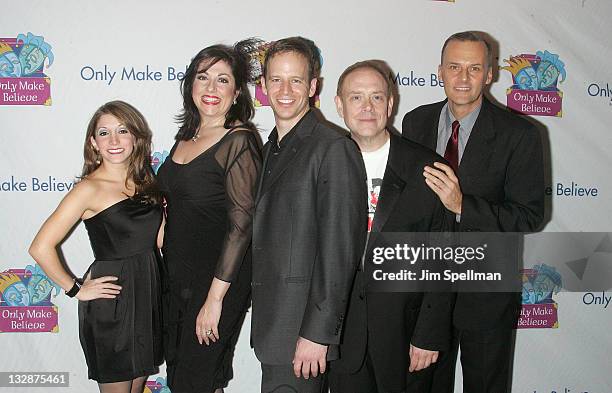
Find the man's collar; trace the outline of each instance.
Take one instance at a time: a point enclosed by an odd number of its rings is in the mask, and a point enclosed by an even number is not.
[[[482,107],[482,100],[481,103],[473,110],[468,114],[461,119],[459,121],[461,127],[466,130],[471,131],[477,119],[479,114]],[[447,101],[445,105],[446,111],[446,116],[447,126],[450,126],[456,119],[452,113],[450,106]]]
[[[291,138],[295,133],[296,129],[303,123],[304,119],[313,113],[310,108],[298,121],[291,129],[290,131],[286,133],[284,137],[278,143],[278,131],[276,125],[268,137],[268,141],[272,144],[277,145],[275,146],[281,147],[285,146]]]

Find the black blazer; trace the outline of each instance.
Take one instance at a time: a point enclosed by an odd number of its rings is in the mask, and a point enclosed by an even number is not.
[[[541,138],[535,127],[524,118],[495,106],[485,98],[465,149],[457,174],[463,195],[462,212],[460,222],[457,227],[459,231],[510,232],[530,232],[538,229],[544,218],[544,195],[543,154]],[[520,297],[515,294],[501,293],[458,293],[454,314],[454,325],[460,329],[483,330],[501,327],[514,327],[520,305]],[[432,149],[436,148],[440,113],[446,101],[421,106],[406,114],[402,123],[403,136]]]
[[[321,344],[332,344],[328,351],[328,360],[336,358],[341,333],[351,284],[364,247],[367,222],[367,195],[365,168],[358,148],[352,140],[319,121],[311,110],[299,123],[291,140],[263,186],[261,179],[258,188],[253,226],[252,331],[251,340],[257,357],[264,364],[291,364],[299,336]],[[269,141],[264,147],[264,170],[270,153]]]
[[[359,271],[355,281],[348,310],[345,331],[340,350],[340,359],[331,365],[333,372],[350,373],[357,371],[364,361],[367,343],[370,355],[376,364],[384,366],[377,370],[377,379],[390,391],[404,391],[409,363],[409,343],[421,348],[442,351],[447,349],[450,339],[453,295],[441,293],[396,293],[368,292],[366,273]],[[436,195],[425,183],[422,173],[425,166],[444,159],[429,149],[391,133],[390,150],[379,198],[367,246],[368,251],[381,245],[380,232],[436,232],[448,228],[452,219]],[[366,258],[365,263],[372,263]]]

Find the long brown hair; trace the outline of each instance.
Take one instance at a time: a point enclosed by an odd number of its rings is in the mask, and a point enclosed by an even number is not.
[[[135,139],[134,148],[129,158],[126,182],[126,188],[130,180],[135,184],[135,192],[134,196],[155,203],[159,203],[161,199],[151,165],[151,151],[152,133],[143,115],[133,106],[125,102],[117,100],[106,103],[96,110],[88,125],[84,146],[84,163],[81,180],[93,172],[101,165],[98,154],[92,145],[91,139],[95,134],[98,121],[102,115],[109,114],[114,116],[124,124]]]

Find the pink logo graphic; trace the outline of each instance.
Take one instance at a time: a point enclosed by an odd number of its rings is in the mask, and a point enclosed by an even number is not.
[[[146,381],[145,387],[143,393],[171,393],[170,389],[169,388],[166,384],[166,382],[165,378],[159,377],[157,377],[154,381],[150,380]]]
[[[59,294],[61,288],[47,277],[38,265],[29,265],[24,269],[10,269],[0,274],[0,332],[58,332],[58,307],[51,303],[51,297]]]
[[[525,115],[548,116],[562,117],[562,106],[563,92],[558,89],[557,84],[563,82],[566,77],[565,65],[558,56],[547,51],[537,51],[536,55],[528,54],[523,54],[504,60],[509,65],[500,68],[511,72],[513,79],[513,85],[506,90],[508,108]]]
[[[43,36],[36,36],[28,31],[27,35],[20,34],[15,38],[0,38],[0,105],[51,105],[50,78],[42,72],[47,58],[47,69],[53,62],[54,57],[49,44],[45,42]]]
[[[157,174],[159,168],[163,163],[165,161],[169,154],[169,152],[165,150],[161,151],[161,152],[157,151],[153,152],[151,158],[151,165],[155,174]]]
[[[553,267],[543,264],[534,266],[530,269],[522,269],[522,276],[523,285],[522,292],[522,307],[517,327],[521,329],[534,328],[558,328],[558,305],[553,298],[553,294],[557,294],[562,284],[561,276]]]

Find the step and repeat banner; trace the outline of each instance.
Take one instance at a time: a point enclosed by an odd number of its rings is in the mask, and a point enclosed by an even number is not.
[[[544,232],[607,232],[611,230],[612,106],[611,27],[612,3],[607,0],[528,1],[524,0],[386,1],[211,1],[26,1],[5,3],[0,14],[0,202],[0,371],[14,373],[0,378],[0,392],[50,391],[73,392],[97,392],[96,383],[88,380],[85,360],[78,341],[77,302],[65,296],[28,255],[27,249],[38,228],[69,190],[80,173],[86,122],[102,103],[120,98],[134,105],[144,114],[154,132],[153,164],[156,169],[167,157],[177,130],[175,118],[181,107],[179,83],[192,56],[205,46],[217,43],[229,44],[253,35],[267,42],[298,34],[314,40],[322,51],[322,87],[317,104],[327,120],[342,125],[333,102],[338,75],[349,65],[363,59],[383,59],[390,65],[400,97],[393,124],[400,130],[403,114],[417,106],[444,99],[443,86],[437,75],[441,45],[451,33],[473,29],[488,33],[494,44],[498,63],[489,95],[499,104],[526,115],[539,127],[545,145],[547,221]],[[609,264],[589,262],[612,252],[612,241],[604,235],[599,243],[557,251],[547,246],[525,267],[523,309],[517,330],[512,392],[521,393],[612,393],[609,354],[612,349],[612,291],[572,292],[563,290],[564,280],[573,280],[572,274],[610,274]],[[259,390],[260,367],[249,346],[250,318],[248,314],[235,354],[234,375],[227,392],[255,392]],[[74,274],[81,275],[94,259],[83,224],[79,224],[60,248]],[[265,141],[273,125],[273,115],[259,86],[252,87],[257,110],[255,120]],[[149,377],[146,392],[168,392],[163,366],[159,375]],[[42,387],[22,387],[25,382]],[[460,372],[456,384],[461,392]]]

